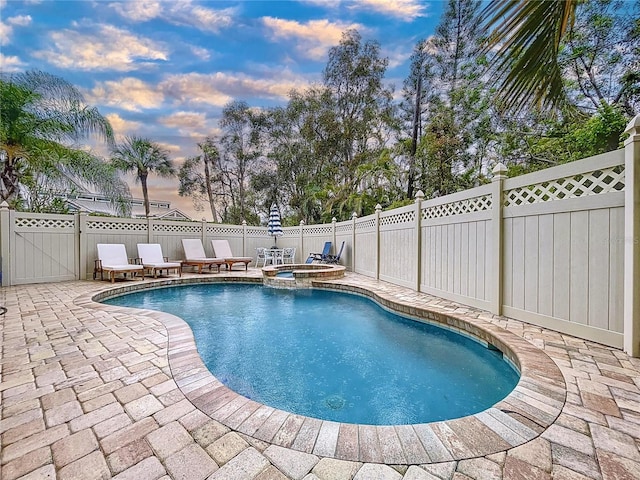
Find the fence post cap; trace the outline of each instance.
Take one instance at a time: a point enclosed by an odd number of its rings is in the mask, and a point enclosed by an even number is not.
[[[333,217],[332,219],[332,223],[336,223],[337,221],[336,217]]]
[[[4,210],[8,210],[9,208],[9,206],[7,202],[6,201],[2,201],[2,203],[0,203],[0,209]]]
[[[356,212],[354,211],[352,214],[352,219],[356,219],[358,216]]]
[[[415,195],[416,201],[421,201],[425,196],[424,192],[422,190],[418,190]]]
[[[246,220],[243,220],[242,223],[243,226],[246,226],[247,224]]]
[[[304,226],[305,225],[305,221],[303,220],[300,221],[300,226]]]
[[[506,166],[500,162],[498,162],[492,170],[492,172],[494,175],[493,181],[501,180],[505,178],[506,178],[506,174],[508,170]]]
[[[628,134],[632,135],[636,133],[640,133],[640,115],[636,115],[629,123],[625,129],[624,133],[628,133]]]
[[[375,207],[376,212],[377,211],[381,211],[382,210],[382,206],[379,204],[378,203]]]

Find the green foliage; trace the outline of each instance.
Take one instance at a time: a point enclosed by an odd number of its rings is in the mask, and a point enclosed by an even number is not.
[[[219,195],[216,189],[216,183],[220,181],[220,155],[218,147],[214,139],[209,137],[203,142],[197,144],[202,153],[199,155],[186,159],[181,166],[178,172],[179,188],[178,192],[180,196],[191,196],[196,211],[204,211],[204,203],[208,203],[214,223],[219,220],[218,213],[216,205]]]
[[[231,222],[240,223],[245,220],[254,224],[259,224],[259,217],[253,207],[256,202],[256,194],[248,189],[251,177],[258,167],[263,154],[264,140],[263,131],[265,119],[263,114],[250,108],[246,102],[234,101],[226,105],[223,109],[220,125],[223,131],[220,141],[220,152],[218,190],[221,197],[223,222]]]
[[[148,177],[150,172],[163,177],[172,177],[176,175],[176,171],[167,151],[154,142],[148,139],[135,136],[130,136],[125,138],[124,142],[114,146],[112,150],[111,165],[115,170],[127,173],[134,172],[136,181],[141,183],[146,216],[148,217],[150,212],[149,204],[148,185]]]
[[[563,40],[559,54],[559,62],[564,74],[565,88],[570,98],[580,110],[592,113],[603,105],[614,105],[624,110],[627,115],[633,116],[635,108],[640,107],[640,98],[637,93],[640,86],[640,38],[633,36],[638,24],[632,20],[640,15],[640,1],[635,3],[618,0],[590,0],[579,4],[577,9],[575,24]]]
[[[485,30],[485,54],[497,50],[491,62],[492,72],[497,81],[497,102],[503,110],[517,112],[525,108],[551,108],[568,105],[558,58],[561,41],[572,25],[576,9],[581,0],[546,1],[510,0],[491,0],[482,13],[482,20]]]
[[[2,164],[0,176],[0,198],[15,207],[43,211],[47,209],[59,209],[54,192],[59,193],[73,189],[79,184],[85,184],[108,196],[120,213],[128,213],[130,195],[127,185],[119,179],[113,169],[102,159],[77,146],[75,142],[90,135],[97,135],[109,143],[113,140],[112,129],[108,122],[96,109],[85,104],[81,94],[71,84],[60,78],[41,71],[30,71],[24,73],[0,76],[0,151],[2,155]],[[48,185],[49,190],[43,189],[43,185]]]
[[[610,151],[622,147],[621,136],[628,120],[620,108],[607,105],[602,105],[595,114],[585,120],[569,117],[563,121],[551,118],[538,117],[538,130],[524,129],[517,134],[505,133],[504,163],[509,167],[509,176],[515,176],[555,165],[569,162]]]

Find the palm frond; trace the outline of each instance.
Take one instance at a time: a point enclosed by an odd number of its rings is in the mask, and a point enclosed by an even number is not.
[[[490,67],[498,79],[497,88],[499,103],[504,110],[519,110],[526,106],[545,108],[566,106],[567,102],[563,86],[562,74],[557,58],[562,39],[571,28],[579,0],[492,0],[482,13],[481,18],[486,31],[485,52],[496,50]]]

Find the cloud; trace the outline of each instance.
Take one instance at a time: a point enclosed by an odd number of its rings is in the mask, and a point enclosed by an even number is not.
[[[29,15],[18,15],[20,16],[11,17],[7,19],[7,23],[18,26],[26,26],[30,25],[32,21],[32,17]]]
[[[117,81],[107,81],[97,84],[90,92],[88,96],[91,101],[91,103],[115,107],[130,111],[139,111],[146,109],[157,108],[161,106],[164,100],[164,95],[154,87],[136,78],[127,77]]]
[[[197,57],[202,60],[208,60],[210,59],[210,55],[209,51],[205,48],[200,47],[192,45],[189,47],[192,53]]]
[[[143,22],[151,20],[158,17],[161,13],[162,9],[161,2],[154,0],[136,0],[138,1],[115,2],[108,5],[109,7],[114,9],[119,15],[128,20],[134,22]]]
[[[407,22],[411,22],[417,17],[422,17],[426,15],[424,11],[426,7],[417,0],[355,0],[350,8],[371,10],[384,15],[389,15],[398,18]]]
[[[167,21],[176,25],[192,27],[202,31],[208,32],[219,33],[222,28],[230,27],[233,23],[234,18],[237,12],[236,8],[231,7],[217,10],[194,4],[191,1],[186,0],[165,4],[165,11],[162,17]]]
[[[110,123],[114,131],[115,137],[123,137],[129,135],[135,134],[135,131],[141,127],[141,123],[127,120],[114,113],[105,115],[105,116]]]
[[[86,32],[68,29],[52,32],[48,35],[52,45],[50,49],[33,53],[36,58],[46,60],[60,68],[80,70],[126,71],[135,70],[152,64],[158,61],[166,61],[168,53],[167,48],[157,42],[139,36],[111,25],[82,25]]]
[[[220,9],[209,8],[200,4],[195,4],[190,0],[165,1],[151,0],[141,0],[133,1],[129,0],[124,2],[115,2],[108,4],[114,11],[128,21],[137,22],[145,22],[156,18],[160,18],[175,25],[186,26],[206,32],[219,33],[221,29],[231,26],[237,13],[237,8],[231,7]]]
[[[325,19],[319,20],[311,20],[305,23],[271,17],[262,17],[263,24],[272,32],[272,40],[277,41],[281,39],[295,39],[298,52],[314,60],[322,60],[325,56],[330,47],[337,45],[340,41],[345,30],[352,29],[365,30],[364,26],[356,23],[334,22]]]
[[[20,15],[18,16],[10,17],[6,19],[6,23],[1,21],[0,22],[0,45],[5,45],[10,43],[11,37],[13,33],[13,26],[23,27],[31,24],[32,20],[31,16],[27,15]],[[4,2],[0,4],[0,8],[4,8]]]
[[[409,23],[417,17],[427,16],[424,12],[426,6],[419,0],[300,0],[305,3],[333,10],[343,5],[349,9],[367,10],[390,16],[396,17]]]
[[[22,70],[25,65],[17,56],[5,56],[0,51],[0,71],[7,73],[14,73]]]
[[[381,55],[388,58],[389,62],[388,67],[392,69],[404,64],[408,60],[410,59],[413,52],[413,47],[407,48],[407,45],[398,45],[389,47],[385,48],[382,48]]]
[[[191,73],[182,75],[171,75],[160,83],[159,88],[169,97],[180,103],[189,104],[206,104],[220,107],[229,102],[232,98],[218,89],[211,81],[214,74],[210,75],[204,74]]]
[[[0,22],[0,45],[5,45],[9,43],[13,30],[12,26],[9,25],[4,23],[5,22]]]
[[[235,98],[249,98],[253,97],[286,100],[290,91],[294,88],[298,89],[305,86],[309,83],[305,78],[294,74],[287,70],[280,70],[276,72],[263,71],[261,78],[255,78],[243,73],[235,73],[231,74],[220,72],[209,74],[201,74],[193,73],[181,75],[173,75],[168,77],[160,83],[159,87],[167,97],[171,97],[180,103],[195,105],[204,103],[218,107],[223,106]],[[270,73],[273,78],[268,78]]]
[[[341,1],[342,0],[298,0],[302,3],[304,3],[318,6],[330,8],[334,8],[340,5]]]
[[[161,124],[167,127],[177,129],[184,133],[192,130],[204,128],[207,124],[207,120],[204,113],[179,111],[167,116],[160,117],[158,120]]]
[[[183,149],[180,145],[172,144],[174,143],[160,142],[156,142],[161,148],[171,153],[179,152]]]

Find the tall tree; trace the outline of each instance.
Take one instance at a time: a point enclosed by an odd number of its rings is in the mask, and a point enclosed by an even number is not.
[[[219,123],[223,132],[220,140],[221,170],[221,183],[226,196],[225,203],[224,221],[239,223],[243,220],[256,219],[256,212],[251,210],[251,193],[248,189],[251,176],[255,169],[258,161],[263,157],[263,133],[264,115],[260,112],[250,108],[246,102],[234,101],[223,107],[222,118]]]
[[[564,74],[565,84],[570,99],[583,111],[593,113],[604,105],[620,107],[628,116],[633,116],[640,103],[640,1],[630,2],[619,0],[591,0],[581,3],[578,7],[573,28],[566,35],[559,53],[559,63]],[[616,137],[614,147],[618,141]]]
[[[424,117],[428,110],[431,94],[431,82],[433,78],[433,59],[429,51],[430,47],[428,40],[420,40],[414,48],[410,61],[410,71],[408,77],[404,80],[402,94],[403,98],[400,107],[404,121],[410,132],[409,142],[401,142],[409,148],[404,148],[402,153],[408,156],[406,197],[410,199],[414,198],[414,192],[417,174],[417,164],[416,155],[420,139],[423,133]]]
[[[220,161],[220,155],[215,139],[208,137],[202,142],[197,144],[202,154],[186,159],[179,169],[178,175],[179,181],[179,196],[190,196],[197,211],[203,211],[203,203],[207,202],[214,222],[220,221],[216,205],[219,195],[215,190],[220,179],[220,173],[219,169]]]
[[[148,183],[148,177],[151,172],[163,177],[170,177],[175,176],[176,172],[171,160],[167,151],[163,149],[156,143],[148,139],[134,136],[130,136],[125,138],[124,142],[118,144],[113,148],[111,162],[114,168],[125,173],[134,173],[136,181],[141,183],[145,210],[145,216],[149,217],[150,210],[149,206]]]
[[[343,35],[339,45],[330,48],[328,62],[323,74],[323,82],[329,93],[327,107],[332,111],[333,119],[326,127],[327,138],[333,146],[334,184],[328,196],[326,214],[329,219],[333,216],[348,217],[354,211],[360,214],[364,213],[361,206],[352,202],[352,193],[360,191],[367,182],[357,173],[364,171],[360,167],[367,164],[376,163],[383,153],[388,140],[399,129],[392,104],[392,91],[383,85],[383,79],[388,63],[387,59],[381,57],[379,43],[371,41],[363,42],[360,34],[355,30],[348,30]]]
[[[269,148],[267,154],[270,162],[262,165],[261,173],[254,177],[254,186],[263,193],[265,210],[272,203],[286,205],[292,212],[291,223],[296,224],[301,220],[311,223],[320,222],[327,190],[323,187],[334,182],[333,167],[335,155],[335,116],[328,106],[331,102],[330,91],[321,86],[313,86],[304,91],[292,91],[287,106],[272,109],[267,113],[265,125]]]
[[[437,97],[431,102],[430,113],[430,125],[426,126],[426,131],[437,132],[439,142],[448,145],[448,150],[455,146],[458,150],[445,155],[437,154],[431,149],[423,149],[423,153],[430,154],[425,160],[428,170],[441,172],[440,178],[450,177],[451,181],[438,181],[435,185],[421,184],[423,191],[430,191],[442,195],[471,186],[482,181],[486,161],[483,155],[488,138],[489,107],[488,94],[482,75],[483,67],[483,57],[479,55],[480,33],[478,18],[481,3],[477,0],[449,0],[448,5],[442,16],[431,42],[433,52],[435,76],[433,82]],[[437,178],[424,171],[421,179]],[[445,162],[449,162],[450,175],[443,172],[447,167]],[[437,165],[429,166],[429,161],[433,161]],[[447,135],[452,136],[448,140],[442,137]],[[443,129],[442,125],[449,125],[448,129]]]
[[[117,173],[102,159],[81,147],[77,141],[95,135],[108,142],[112,142],[113,134],[108,121],[93,107],[87,105],[79,91],[72,85],[59,77],[40,71],[0,76],[0,157],[2,164],[0,175],[0,198],[15,206],[22,204],[39,205],[37,209],[46,209],[41,200],[50,193],[41,190],[45,178],[50,188],[64,191],[73,189],[79,181],[110,197],[118,212],[126,214],[129,208],[129,190],[125,183],[118,178]],[[56,195],[48,195],[52,200]]]

